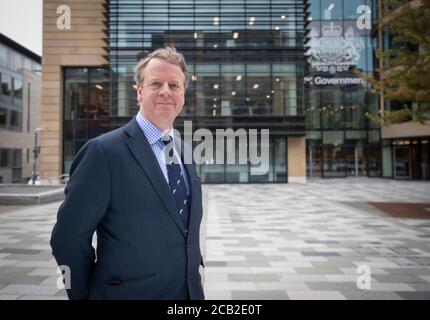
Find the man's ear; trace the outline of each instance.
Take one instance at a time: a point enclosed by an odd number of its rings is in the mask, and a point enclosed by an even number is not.
[[[142,88],[141,84],[137,84],[136,88],[137,96],[137,101],[140,102],[141,102],[142,98],[141,92]]]

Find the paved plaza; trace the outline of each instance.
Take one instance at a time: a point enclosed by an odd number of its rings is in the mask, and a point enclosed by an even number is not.
[[[288,184],[238,184],[204,185],[204,220],[202,226],[202,249],[206,264],[204,271],[204,286],[207,299],[430,299],[430,182],[397,181],[381,179],[349,178],[309,180],[306,185]],[[49,244],[50,235],[60,202],[50,204],[26,206],[0,206],[0,299],[66,299],[64,291],[58,290],[56,284],[58,275]],[[410,204],[422,211],[412,216],[390,213],[391,208],[395,211],[397,202],[405,208]]]

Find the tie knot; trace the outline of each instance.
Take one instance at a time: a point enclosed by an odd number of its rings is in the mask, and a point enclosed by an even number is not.
[[[169,135],[165,135],[160,138],[160,140],[164,143],[162,144],[167,145],[172,142],[172,137]]]

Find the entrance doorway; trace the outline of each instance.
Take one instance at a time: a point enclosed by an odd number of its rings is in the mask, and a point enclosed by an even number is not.
[[[352,177],[367,176],[367,149],[362,146],[357,146],[353,147],[346,147],[345,150],[346,159],[347,167],[347,176]]]
[[[322,165],[322,148],[319,146],[314,146],[310,145],[306,148],[307,168],[307,177],[321,177],[322,175],[322,169],[321,171]]]
[[[410,146],[394,146],[393,152],[394,154],[394,178],[399,179],[410,179],[411,175],[411,151]]]

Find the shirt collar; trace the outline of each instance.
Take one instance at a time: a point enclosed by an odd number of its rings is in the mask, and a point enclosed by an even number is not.
[[[139,111],[136,116],[136,119],[141,129],[145,135],[148,141],[151,145],[155,143],[160,140],[161,137],[165,135],[165,133],[159,128],[150,121],[143,116]],[[173,127],[172,126],[167,134],[172,138],[172,141],[174,141]]]

